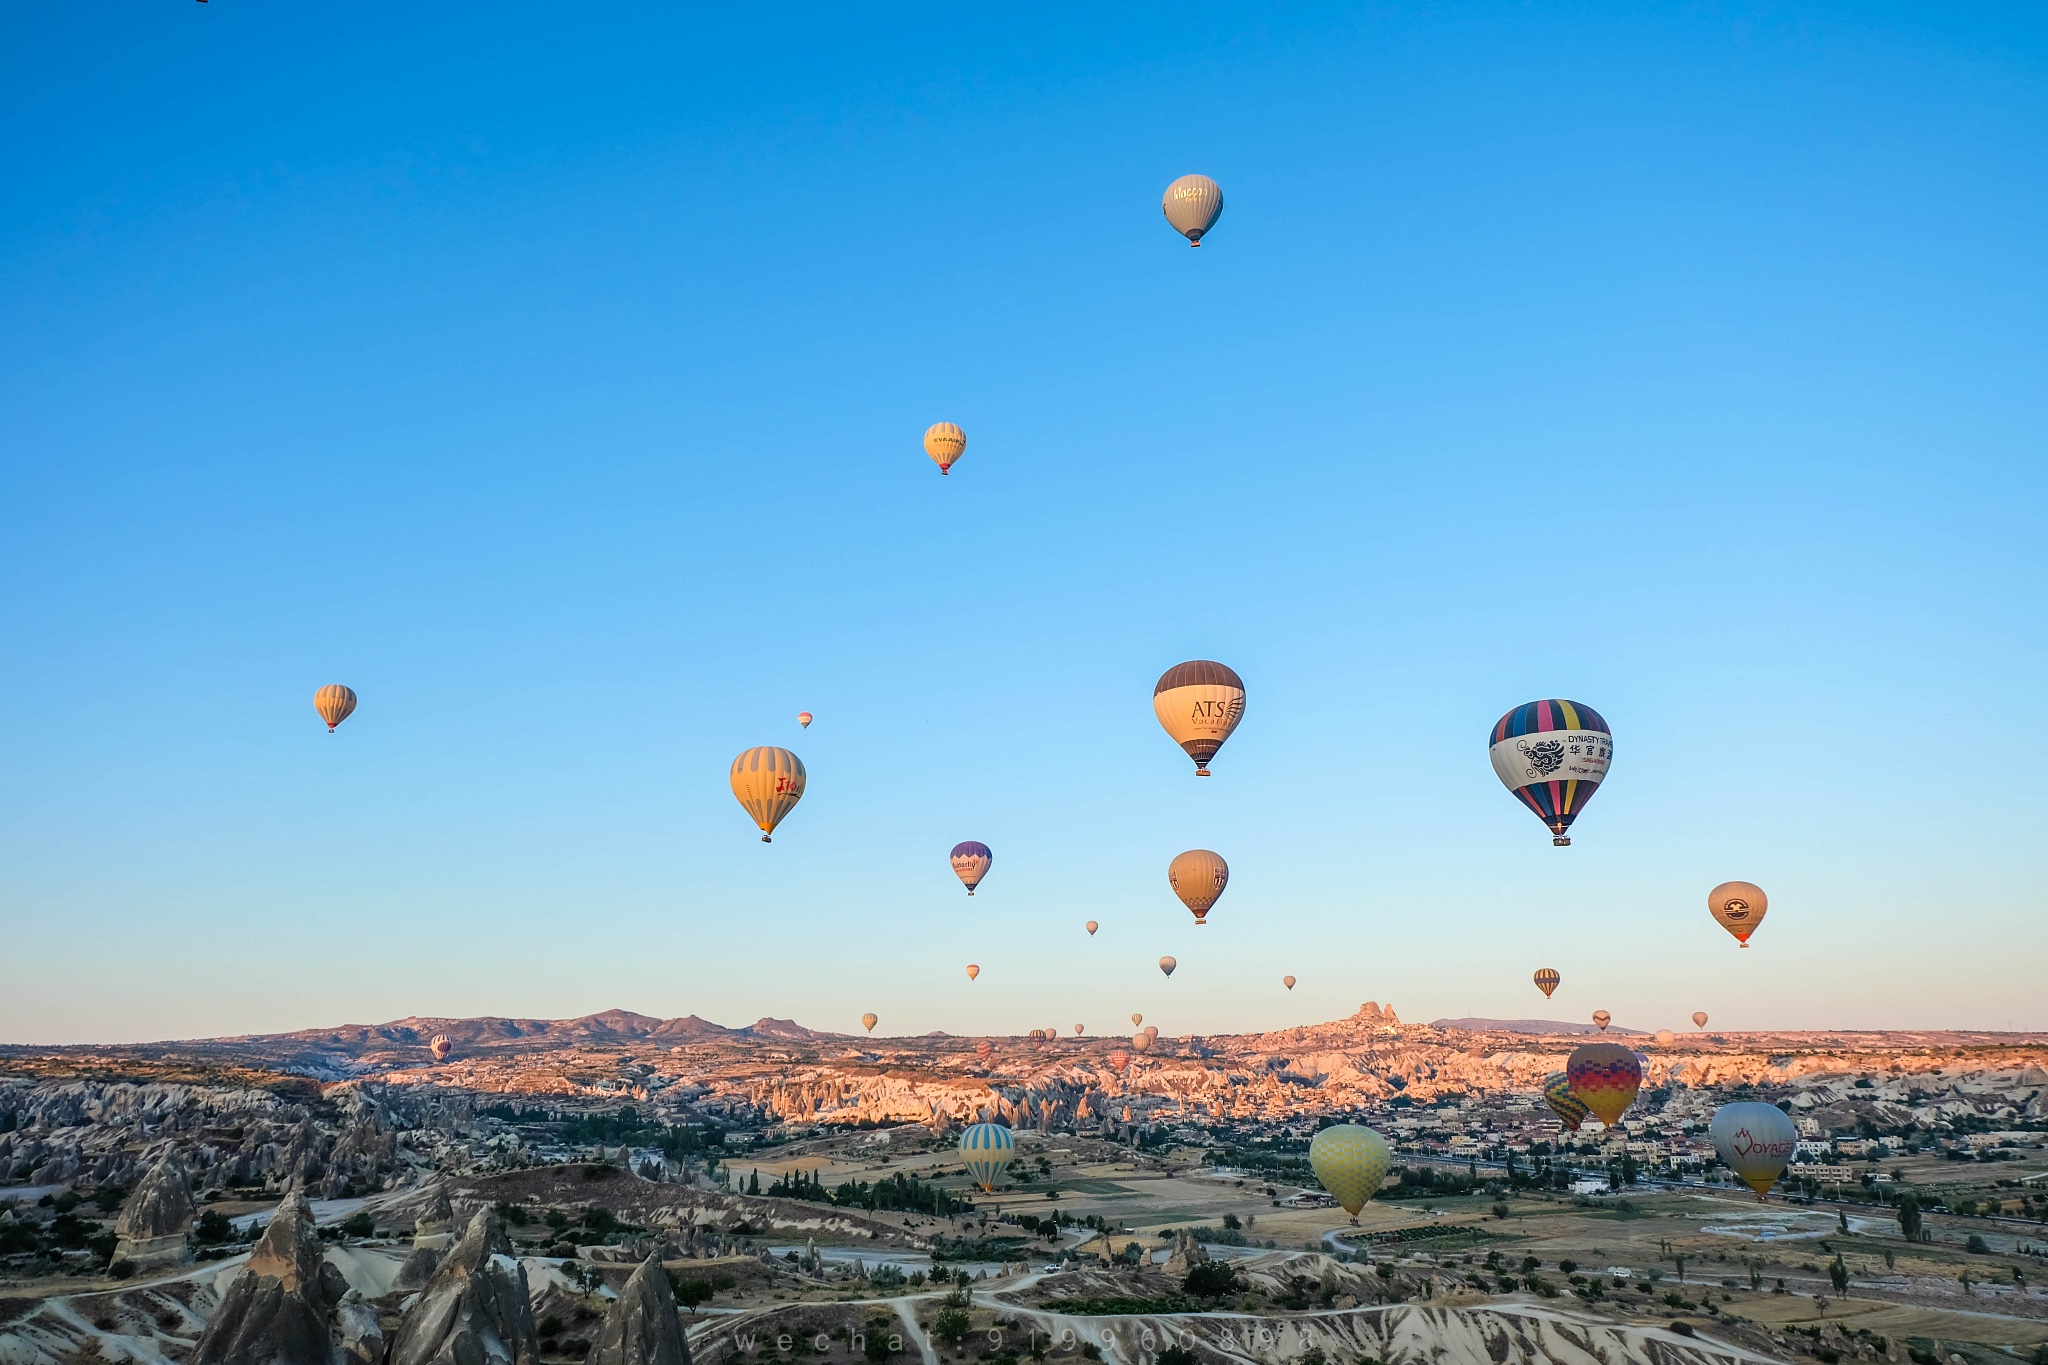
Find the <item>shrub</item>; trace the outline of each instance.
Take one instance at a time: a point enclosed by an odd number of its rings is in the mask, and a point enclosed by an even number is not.
[[[1973,1233],[1967,1240],[1965,1248],[1967,1252],[1978,1254],[1989,1254],[1989,1248],[1982,1236]]]
[[[1219,1298],[1233,1291],[1237,1285],[1235,1272],[1228,1262],[1217,1260],[1199,1262],[1190,1268],[1183,1281],[1183,1290],[1191,1296],[1203,1299]]]
[[[1154,1365],[1201,1365],[1201,1359],[1195,1352],[1183,1346],[1173,1345],[1162,1350],[1154,1359]]]
[[[133,1262],[125,1258],[118,1258],[113,1261],[108,1268],[108,1275],[112,1278],[118,1280],[124,1280],[133,1276],[137,1269]]]
[[[671,1277],[673,1295],[677,1303],[693,1312],[700,1306],[713,1298],[715,1294],[713,1286],[704,1280],[695,1278],[683,1279]]]
[[[1670,1330],[1681,1336],[1690,1337],[1695,1336],[1695,1330],[1691,1324],[1683,1320],[1673,1320],[1670,1325]]]
[[[360,1211],[340,1223],[340,1230],[343,1235],[358,1238],[369,1237],[375,1232],[374,1218],[368,1211]]]
[[[971,1331],[971,1321],[967,1312],[960,1308],[946,1307],[938,1313],[932,1325],[932,1335],[950,1345],[958,1345]]]
[[[202,1212],[194,1225],[192,1237],[195,1242],[202,1245],[225,1242],[233,1239],[234,1231],[231,1220],[217,1210],[209,1209]]]

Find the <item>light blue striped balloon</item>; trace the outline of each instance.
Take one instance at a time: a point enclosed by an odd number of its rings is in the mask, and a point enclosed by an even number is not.
[[[1015,1157],[1014,1139],[1010,1129],[1000,1124],[984,1122],[969,1127],[960,1138],[959,1149],[969,1175],[985,1192],[992,1192],[994,1185]]]

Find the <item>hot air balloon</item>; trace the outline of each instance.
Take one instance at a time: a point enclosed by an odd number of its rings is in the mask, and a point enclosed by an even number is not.
[[[1160,957],[1158,965],[1163,974],[1170,977],[1178,965],[1175,958],[1169,955]]]
[[[1152,1036],[1142,1031],[1132,1034],[1131,1041],[1132,1046],[1136,1051],[1143,1052],[1149,1050],[1152,1043]]]
[[[1099,926],[1097,921],[1090,920],[1085,923],[1085,929],[1090,936],[1094,936]]]
[[[1150,1038],[1156,1042],[1159,1036],[1160,1031],[1156,1025],[1145,1025],[1143,1032]]]
[[[331,684],[320,687],[315,693],[315,710],[326,723],[330,733],[355,710],[358,702],[357,694],[348,686],[337,684]]]
[[[970,981],[977,979],[980,972],[979,964],[967,964],[965,971]]]
[[[1557,847],[1571,844],[1567,831],[1608,773],[1614,744],[1607,724],[1596,712],[1580,704],[1556,698],[1530,702],[1505,714],[1490,732],[1490,757],[1494,770],[1504,784],[1551,828]]]
[[[802,711],[798,713],[797,719],[802,728],[808,729],[814,719],[813,714],[807,711]]]
[[[1670,1047],[1675,1041],[1675,1034],[1668,1030],[1659,1030],[1654,1036],[1657,1044],[1661,1047]]]
[[[951,466],[963,455],[966,444],[965,432],[958,426],[949,422],[938,422],[929,427],[924,436],[924,446],[927,453],[939,467],[942,474],[949,474]]]
[[[1767,912],[1767,897],[1760,887],[1745,881],[1729,881],[1716,886],[1708,895],[1708,907],[1714,918],[1745,948],[1750,937],[1761,922]]]
[[[1590,1112],[1586,1104],[1572,1092],[1569,1076],[1561,1071],[1552,1075],[1546,1080],[1543,1091],[1545,1101],[1569,1131],[1576,1132],[1584,1119]]]
[[[1282,978],[1284,987],[1291,992],[1296,983],[1296,978],[1291,975],[1287,975]]]
[[[1561,975],[1553,968],[1543,968],[1534,973],[1533,982],[1548,1000],[1561,982]]]
[[[1794,1153],[1798,1139],[1793,1121],[1774,1105],[1755,1102],[1738,1102],[1721,1106],[1710,1121],[1709,1134],[1721,1159],[1764,1201]]]
[[[994,1123],[982,1122],[969,1127],[962,1135],[958,1149],[970,1178],[985,1192],[992,1192],[994,1185],[1014,1158],[1014,1140],[1009,1128]]]
[[[1171,861],[1168,871],[1170,887],[1195,916],[1198,927],[1205,924],[1207,914],[1227,886],[1230,870],[1222,857],[1208,850],[1197,849],[1183,852]]]
[[[1166,671],[1155,684],[1154,712],[1171,738],[1195,761],[1197,776],[1209,776],[1208,764],[1242,719],[1245,702],[1243,682],[1233,670],[1220,663],[1199,660],[1181,663]]]
[[[988,1040],[982,1040],[976,1043],[975,1051],[979,1057],[985,1059],[992,1054],[993,1046]]]
[[[762,842],[772,842],[772,832],[793,809],[804,794],[807,777],[803,764],[792,752],[778,747],[764,746],[749,749],[735,757],[728,777],[734,795],[762,831]]]
[[[1077,1022],[1073,1027],[1074,1032],[1077,1036],[1085,1033],[1085,1025]]]
[[[1608,1011],[1603,1009],[1594,1011],[1591,1017],[1592,1021],[1600,1031],[1605,1031],[1611,1021],[1611,1016]]]
[[[1709,1015],[1703,1011],[1696,1011],[1691,1017],[1697,1028],[1703,1030],[1709,1020]]]
[[[1605,1126],[1613,1126],[1633,1101],[1640,1087],[1642,1076],[1641,1062],[1630,1049],[1613,1043],[1597,1042],[1580,1045],[1569,1056],[1566,1072],[1571,1090]]]
[[[1223,197],[1219,185],[1212,179],[1204,175],[1193,174],[1181,176],[1169,185],[1163,198],[1162,206],[1165,217],[1174,230],[1189,239],[1191,247],[1199,247],[1202,238],[1213,226],[1223,210]]]
[[[1128,1066],[1131,1059],[1130,1052],[1120,1049],[1112,1051],[1108,1056],[1109,1061],[1114,1069],[1121,1070]]]
[[[1360,1209],[1379,1189],[1391,1166],[1392,1152],[1386,1140],[1374,1130],[1359,1125],[1341,1124],[1319,1130],[1311,1141],[1309,1157],[1314,1174],[1328,1192],[1355,1222]]]
[[[446,1034],[438,1034],[430,1040],[430,1050],[437,1061],[444,1061],[452,1054],[453,1042]]]
[[[974,895],[976,886],[987,874],[992,864],[992,853],[988,846],[977,841],[969,840],[955,845],[950,854],[950,860],[953,871],[966,887],[969,895]]]
[[[871,1033],[878,1022],[878,1016],[872,1012],[868,1012],[861,1015],[861,1021],[866,1031]]]
[[[1133,1013],[1130,1017],[1134,1026],[1138,1026],[1143,1024],[1143,1018],[1142,1013]]]

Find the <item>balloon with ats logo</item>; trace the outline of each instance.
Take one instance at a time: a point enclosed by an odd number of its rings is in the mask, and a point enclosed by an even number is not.
[[[1543,968],[1535,972],[1533,978],[1534,983],[1547,999],[1551,997],[1561,982],[1561,974],[1553,968]]]
[[[1156,717],[1176,744],[1180,745],[1196,765],[1197,776],[1209,776],[1208,764],[1241,721],[1246,703],[1242,679],[1230,668],[1214,661],[1198,660],[1181,663],[1163,673],[1155,685],[1154,704]]]
[[[315,703],[316,711],[326,723],[330,733],[357,708],[358,701],[357,694],[348,686],[337,684],[328,684],[316,690]]]
[[[938,422],[929,427],[924,436],[924,447],[928,455],[939,467],[943,476],[949,474],[951,468],[964,453],[966,442],[964,431],[958,426],[950,422]]]
[[[814,719],[813,714],[807,711],[800,711],[797,717],[801,728],[808,729]]]
[[[1590,1111],[1586,1104],[1572,1092],[1569,1077],[1565,1072],[1552,1074],[1546,1081],[1542,1092],[1545,1101],[1569,1131],[1576,1132]]]
[[[1570,1089],[1604,1125],[1613,1126],[1632,1103],[1640,1089],[1642,1074],[1641,1062],[1630,1049],[1613,1043],[1597,1042],[1580,1045],[1570,1054],[1566,1069]]]
[[[1721,1106],[1710,1121],[1709,1134],[1722,1161],[1756,1192],[1760,1202],[1766,1201],[1768,1191],[1783,1172],[1797,1147],[1797,1132],[1791,1119],[1774,1105],[1755,1102],[1739,1102]]]
[[[1091,936],[1095,935],[1099,927],[1098,921],[1090,920],[1085,923],[1086,932]]]
[[[967,894],[972,896],[992,865],[992,852],[987,845],[969,839],[955,845],[949,855],[952,869],[967,889]]]
[[[1163,974],[1170,977],[1177,967],[1177,960],[1170,955],[1160,957],[1158,965]]]
[[[1282,978],[1284,987],[1290,991],[1296,986],[1296,978],[1292,975],[1287,975]]]
[[[1355,1221],[1360,1208],[1377,1192],[1391,1167],[1392,1151],[1384,1137],[1372,1129],[1352,1124],[1338,1124],[1318,1131],[1310,1143],[1309,1158],[1313,1172],[1323,1187]]]
[[[1709,1015],[1704,1011],[1696,1011],[1691,1017],[1696,1027],[1703,1030],[1709,1020]]]
[[[741,752],[730,765],[729,780],[734,796],[762,831],[762,842],[772,842],[772,833],[803,797],[807,779],[804,765],[793,752],[774,746],[760,746]]]
[[[1569,829],[1607,775],[1613,751],[1613,737],[1605,720],[1588,706],[1561,699],[1544,699],[1525,704],[1503,715],[1490,732],[1488,756],[1501,782],[1551,829],[1556,846],[1570,845]]]
[[[1219,218],[1223,208],[1223,196],[1218,183],[1206,175],[1190,174],[1179,177],[1168,186],[1162,201],[1163,214],[1174,230],[1189,239],[1191,247],[1198,248],[1203,238]]]
[[[432,1038],[429,1045],[432,1055],[438,1061],[444,1061],[451,1055],[453,1046],[452,1040],[446,1034],[438,1034]]]
[[[1729,881],[1718,885],[1708,894],[1708,908],[1713,916],[1738,942],[1741,947],[1746,948],[1750,937],[1760,924],[1767,911],[1767,897],[1760,887],[1746,881]]]
[[[1014,1141],[1010,1129],[999,1124],[983,1122],[969,1127],[962,1135],[958,1149],[970,1178],[985,1192],[992,1192],[995,1183],[1015,1158]]]
[[[866,1031],[871,1033],[878,1022],[878,1016],[871,1012],[861,1015],[861,1021]]]
[[[1611,1021],[1611,1016],[1608,1011],[1603,1009],[1594,1011],[1591,1017],[1592,1021],[1600,1031],[1604,1032],[1608,1027]]]
[[[977,979],[981,969],[978,965],[970,963],[965,968],[966,974],[970,981]]]
[[[1229,871],[1226,861],[1219,855],[1204,848],[1182,852],[1171,861],[1168,871],[1170,887],[1193,914],[1199,927],[1205,925],[1207,914],[1223,893],[1229,880]]]

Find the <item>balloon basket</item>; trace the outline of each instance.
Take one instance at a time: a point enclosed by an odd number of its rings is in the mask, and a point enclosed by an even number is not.
[[[1553,841],[1554,846],[1561,847],[1565,847],[1570,846],[1571,840],[1569,836],[1565,835],[1555,835]]]
[[[761,839],[761,842],[766,843],[772,843],[772,839],[770,835],[764,834]]]

